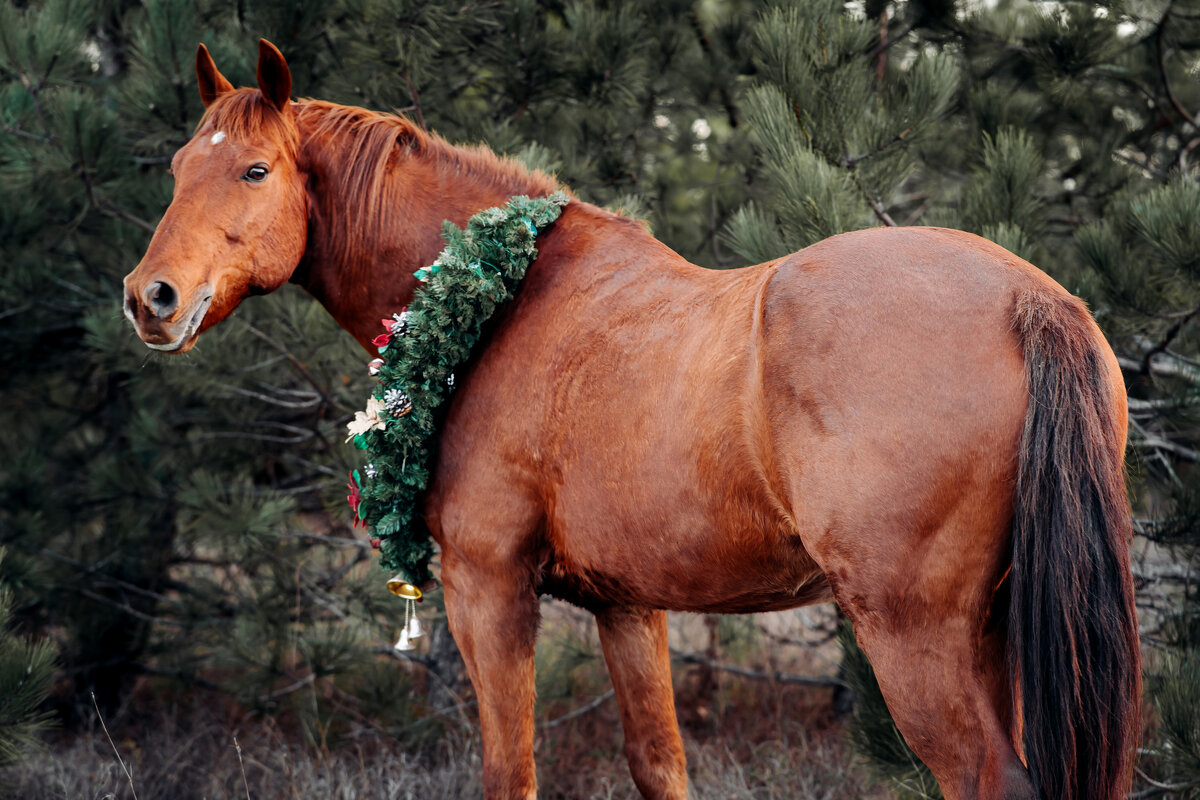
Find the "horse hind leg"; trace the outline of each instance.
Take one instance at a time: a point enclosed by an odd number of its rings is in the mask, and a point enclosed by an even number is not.
[[[1007,541],[999,525],[975,525],[977,519],[948,520],[920,546],[899,536],[889,548],[855,548],[852,555],[828,557],[824,565],[838,602],[852,622],[858,642],[870,660],[884,698],[903,737],[936,777],[947,800],[1037,800],[1030,779],[1012,743],[1011,692],[1005,653],[1005,611],[996,600],[997,567],[1005,564],[1001,552]]]
[[[1006,576],[1001,581],[990,604],[989,611],[980,636],[977,661],[985,688],[991,700],[991,706],[1002,731],[1007,733],[1010,753],[1015,756],[1020,746],[1018,738],[1019,728],[1014,718],[1016,706],[1015,687],[1008,666],[1008,598],[1009,584]],[[1020,757],[1006,759],[1000,785],[1007,788],[999,795],[1006,800],[1026,800],[1038,797],[1028,772]]]
[[[676,718],[667,639],[666,613],[660,610],[621,608],[609,608],[596,613],[599,635],[619,705],[625,739],[625,752],[634,781],[642,795],[650,800],[687,800],[687,780],[683,747]]]
[[[982,652],[999,658],[1003,665],[1004,649],[980,648],[968,619],[907,619],[897,623],[866,623],[861,614],[849,616],[860,616],[855,635],[873,665],[881,691],[897,726],[918,757],[931,769],[947,800],[1036,800],[1036,796],[996,706],[997,687],[978,659]]]

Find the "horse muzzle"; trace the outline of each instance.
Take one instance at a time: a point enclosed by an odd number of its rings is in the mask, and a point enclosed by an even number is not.
[[[139,292],[127,283],[124,304],[124,312],[147,347],[164,352],[185,352],[190,348],[201,325],[212,304],[214,293],[211,286],[206,283],[196,288],[192,294],[194,301],[181,308],[181,294],[169,281],[153,281]]]

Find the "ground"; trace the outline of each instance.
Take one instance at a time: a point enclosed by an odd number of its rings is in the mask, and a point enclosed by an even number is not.
[[[203,690],[187,693],[146,682],[105,730],[97,717],[88,732],[50,736],[45,751],[0,774],[0,797],[33,800],[136,797],[140,800],[191,800],[227,798],[435,799],[480,797],[480,749],[472,705],[441,716],[437,731],[402,742],[378,730],[362,728],[331,743],[308,740],[291,720],[251,715],[229,699]],[[833,711],[832,690],[739,675],[681,661],[675,669],[676,700],[687,749],[695,800],[884,800],[890,792],[872,785],[866,770],[853,755],[844,734],[845,720]],[[613,800],[638,797],[621,754],[622,741],[616,704],[605,696],[609,687],[589,616],[568,606],[548,601],[539,656],[539,729],[536,747],[542,799]],[[673,651],[754,672],[832,676],[836,668],[836,647],[826,639],[833,612],[829,607],[753,617],[674,616],[671,622]]]

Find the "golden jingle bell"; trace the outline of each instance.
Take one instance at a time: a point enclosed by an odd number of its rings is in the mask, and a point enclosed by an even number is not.
[[[419,588],[404,580],[398,575],[387,581],[387,587],[393,594],[406,600],[416,601],[421,599],[422,593]]]
[[[405,620],[399,638],[393,648],[398,651],[412,651],[415,647],[412,640],[423,636],[423,631],[415,612],[415,602],[421,599],[422,593],[417,587],[403,580],[401,576],[397,575],[387,582],[388,590],[405,600]]]

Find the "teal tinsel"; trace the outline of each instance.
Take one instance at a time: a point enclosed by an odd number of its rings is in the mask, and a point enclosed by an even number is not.
[[[437,411],[453,390],[453,371],[468,359],[485,323],[501,305],[511,299],[537,253],[535,242],[538,231],[556,220],[569,197],[559,192],[544,198],[513,197],[505,206],[483,210],[472,217],[463,231],[447,221],[442,225],[446,247],[431,265],[414,273],[425,284],[417,289],[406,316],[407,330],[379,348],[383,362],[374,396],[383,404],[389,390],[400,390],[411,402],[411,409],[397,418],[388,411],[378,411],[384,426],[354,436],[355,445],[368,451],[372,468],[364,479],[356,470],[352,477],[362,492],[356,516],[373,529],[380,542],[382,568],[402,572],[411,583],[422,584],[430,578],[429,562],[434,552],[429,532],[416,504],[429,481],[431,457],[435,448]]]

